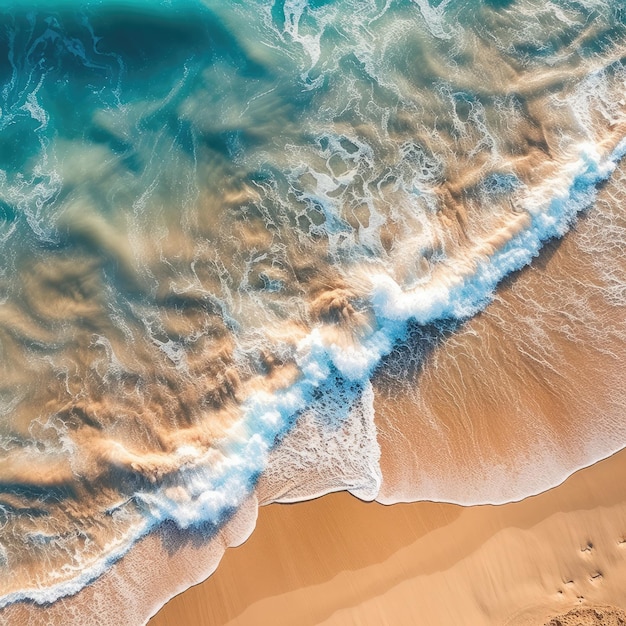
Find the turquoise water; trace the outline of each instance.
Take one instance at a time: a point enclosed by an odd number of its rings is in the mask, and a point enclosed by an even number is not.
[[[619,6],[602,1],[390,1],[52,2],[0,2],[0,528],[1,603],[50,602],[90,584],[141,537],[166,522],[213,532],[237,510],[272,463],[272,482],[284,501],[344,488],[365,499],[446,499],[467,503],[514,500],[556,483],[580,464],[610,451],[602,442],[575,461],[464,495],[462,487],[386,491],[374,408],[376,380],[399,367],[394,349],[419,328],[438,341],[462,331],[463,325],[490,305],[501,282],[534,260],[546,242],[565,236],[582,211],[596,212],[599,187],[611,177],[626,149],[623,94],[625,17]],[[621,290],[601,290],[607,306],[622,307]],[[619,447],[624,428],[612,422],[605,439]],[[316,425],[315,446],[302,437],[312,420]]]

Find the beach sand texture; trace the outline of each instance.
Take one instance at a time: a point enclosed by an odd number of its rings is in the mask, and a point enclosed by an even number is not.
[[[576,473],[560,486],[524,501],[498,506],[467,507],[427,502],[387,506],[362,502],[344,493],[332,494],[310,502],[262,507],[253,536],[242,546],[227,551],[215,575],[172,600],[149,622],[150,626],[256,626],[261,624],[294,625],[459,625],[501,624],[508,626],[542,625],[575,609],[576,620],[562,618],[560,624],[619,624],[625,613],[605,606],[626,608],[626,486],[620,478],[626,470],[625,451]],[[603,607],[600,622],[590,607]]]

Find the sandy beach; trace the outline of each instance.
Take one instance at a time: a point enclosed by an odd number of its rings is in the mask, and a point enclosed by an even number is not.
[[[172,626],[184,623],[193,626],[237,626],[267,624],[301,625],[394,624],[504,624],[508,626],[544,624],[556,616],[579,609],[578,623],[609,624],[611,611],[601,607],[626,607],[626,486],[620,478],[626,469],[626,450],[573,475],[565,483],[543,494],[507,505],[467,507],[426,502],[388,506],[362,502],[345,493],[332,494],[311,502],[261,507],[255,532],[243,546],[228,550],[214,576],[170,601],[150,622],[150,626]],[[584,609],[598,606],[586,616]]]

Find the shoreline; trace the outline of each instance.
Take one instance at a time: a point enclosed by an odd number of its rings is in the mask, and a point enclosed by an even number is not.
[[[626,580],[626,486],[613,479],[626,469],[626,449],[579,471],[553,489],[511,504],[464,507],[452,504],[428,502],[388,505],[362,502],[343,491],[298,504],[274,504],[261,508],[254,534],[240,547],[226,552],[216,572],[204,582],[175,597],[150,620],[150,626],[170,626],[183,620],[190,626],[241,626],[264,623],[283,624],[347,624],[414,623],[443,624],[542,624],[577,607],[608,605],[626,608],[626,590],[619,589],[619,580]]]

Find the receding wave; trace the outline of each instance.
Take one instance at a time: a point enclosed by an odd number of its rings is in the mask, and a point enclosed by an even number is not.
[[[626,21],[620,8],[601,0],[503,1],[250,1],[72,3],[0,3],[0,578],[0,604],[8,617],[21,600],[48,603],[77,592],[103,573],[142,537],[167,523],[209,537],[255,507],[250,502],[296,501],[344,488],[368,501],[443,500],[466,504],[514,501],[551,487],[576,470],[621,448],[626,441],[625,392],[621,374],[626,354],[624,259],[626,174],[619,163],[626,150]],[[152,609],[146,604],[132,619],[146,620]]]

